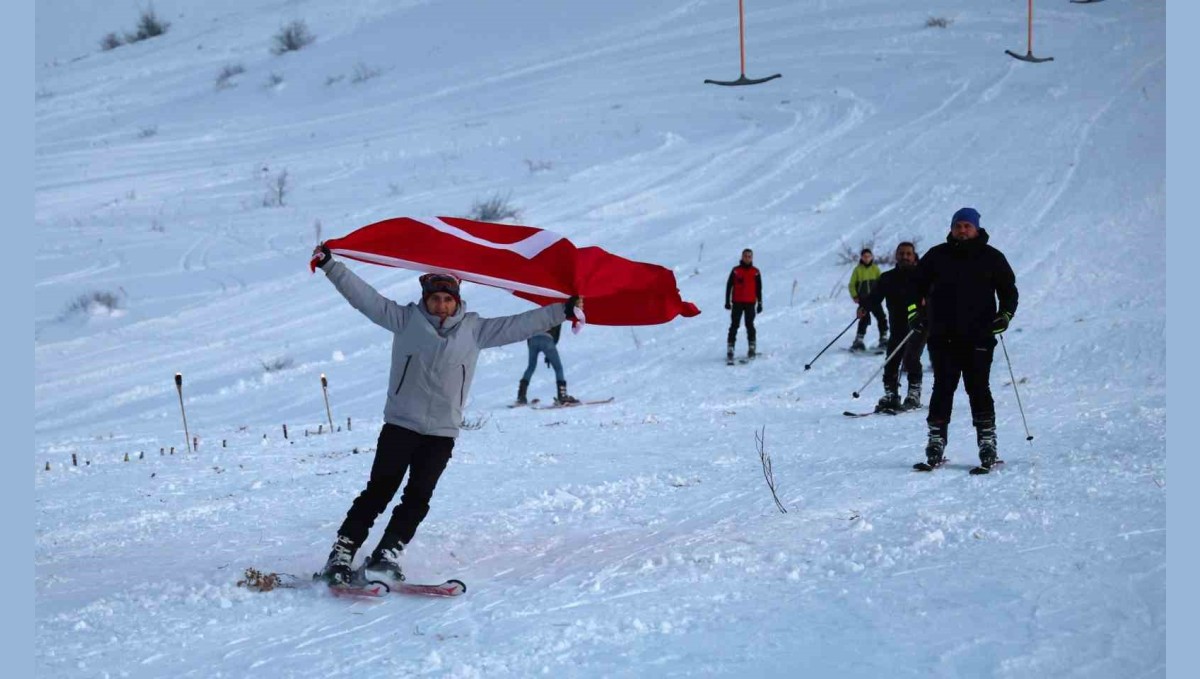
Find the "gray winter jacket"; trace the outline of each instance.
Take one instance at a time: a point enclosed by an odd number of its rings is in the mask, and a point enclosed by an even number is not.
[[[511,316],[484,319],[475,313],[467,313],[461,303],[456,313],[443,322],[418,303],[400,304],[383,296],[339,261],[334,260],[322,267],[328,278],[352,306],[378,325],[394,333],[391,369],[384,415],[384,421],[427,435],[457,437],[480,350],[524,340],[565,321],[565,305],[554,304]]]

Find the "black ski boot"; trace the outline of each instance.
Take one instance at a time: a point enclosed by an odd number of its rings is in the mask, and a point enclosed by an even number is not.
[[[348,585],[352,577],[352,562],[358,547],[350,537],[339,535],[331,550],[327,562],[319,575],[320,579],[331,585]]]
[[[998,455],[997,450],[997,441],[995,424],[994,420],[981,420],[975,422],[980,465],[982,469],[989,470],[996,464]]]
[[[756,350],[756,346],[755,342],[750,342],[747,357],[749,359],[754,359],[757,355]]]
[[[529,384],[529,381],[520,379],[516,403],[520,405],[524,405],[528,404],[527,396],[527,392]]]
[[[945,461],[944,454],[947,438],[947,425],[940,425],[928,424],[928,436],[926,448],[926,462],[914,464],[914,469],[921,471],[931,471],[942,465]]]
[[[567,389],[567,384],[565,381],[557,382],[557,395],[554,400],[557,405],[574,405],[579,403],[578,399],[568,394]]]
[[[863,340],[865,335],[863,334],[858,334],[850,347],[850,351],[855,352],[859,352],[866,351],[866,347]]]
[[[732,365],[734,362],[734,356],[735,346],[732,342],[727,345],[727,354],[726,358],[728,364]]]
[[[922,407],[921,400],[921,383],[909,383],[906,397],[901,406],[903,410],[914,410]]]
[[[881,331],[879,336],[879,340],[875,350],[881,352],[886,352],[888,344],[889,339],[887,331]]]
[[[888,412],[893,413],[897,412],[901,409],[902,403],[895,387],[885,387],[885,394],[878,402],[875,408],[875,412]]]
[[[362,578],[368,582],[380,582],[392,588],[404,581],[405,577],[400,563],[404,550],[404,544],[385,535],[380,543],[364,563],[362,569]]]

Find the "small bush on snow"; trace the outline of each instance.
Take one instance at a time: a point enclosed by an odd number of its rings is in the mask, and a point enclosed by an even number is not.
[[[510,204],[509,197],[497,195],[483,201],[476,200],[471,208],[468,218],[478,221],[493,222],[519,218],[521,211]]]
[[[280,28],[279,32],[273,36],[273,45],[271,50],[273,54],[281,55],[287,52],[300,50],[315,41],[315,37],[310,32],[304,20],[296,20]]]

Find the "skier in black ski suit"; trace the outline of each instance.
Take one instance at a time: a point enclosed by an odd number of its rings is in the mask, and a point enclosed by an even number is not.
[[[575,308],[583,309],[583,299],[573,296],[565,304],[553,304],[511,316],[487,319],[465,311],[456,276],[434,272],[421,277],[421,302],[402,305],[380,294],[343,264],[334,260],[324,243],[315,249],[312,258],[347,301],[373,322],[393,333],[392,357],[384,419],[367,486],[354,501],[338,531],[336,540],[321,575],[330,584],[347,584],[352,578],[352,561],[377,517],[387,508],[408,472],[408,482],[378,545],[361,567],[367,579],[393,583],[404,580],[399,558],[427,513],[432,493],[449,460],[462,422],[462,411],[481,349],[525,340],[573,317]]]
[[[936,468],[943,460],[954,395],[961,376],[969,398],[981,467],[990,468],[997,459],[995,412],[989,381],[996,336],[1006,331],[1018,306],[1018,292],[1013,271],[1003,254],[988,244],[989,234],[979,226],[980,215],[974,208],[964,207],[953,215],[947,242],[931,248],[922,259],[917,269],[916,292],[926,303],[910,308],[910,324],[920,330],[928,328],[928,347],[934,374],[934,383],[928,417],[927,463]]]
[[[895,411],[921,408],[922,361],[926,340],[925,333],[916,332],[905,341],[910,331],[908,320],[909,307],[918,304],[921,298],[917,290],[918,256],[912,242],[899,243],[895,251],[896,267],[882,274],[872,292],[863,301],[858,310],[858,319],[866,319],[871,310],[879,307],[882,302],[886,302],[890,334],[887,349],[889,357],[904,341],[904,349],[884,365],[883,378],[885,393],[876,406],[876,411]],[[899,394],[899,375],[901,363],[907,376],[908,387],[906,397],[902,403]]]

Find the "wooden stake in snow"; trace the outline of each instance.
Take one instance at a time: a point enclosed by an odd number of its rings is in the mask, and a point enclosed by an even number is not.
[[[182,373],[176,373],[174,378],[179,398],[184,429],[185,429],[185,447],[190,446],[190,436],[187,423],[186,416],[182,394]]]
[[[328,420],[330,425],[330,433],[333,433],[334,429],[334,425],[333,425],[327,390],[327,380],[325,374],[321,374],[320,377],[327,413]]]

